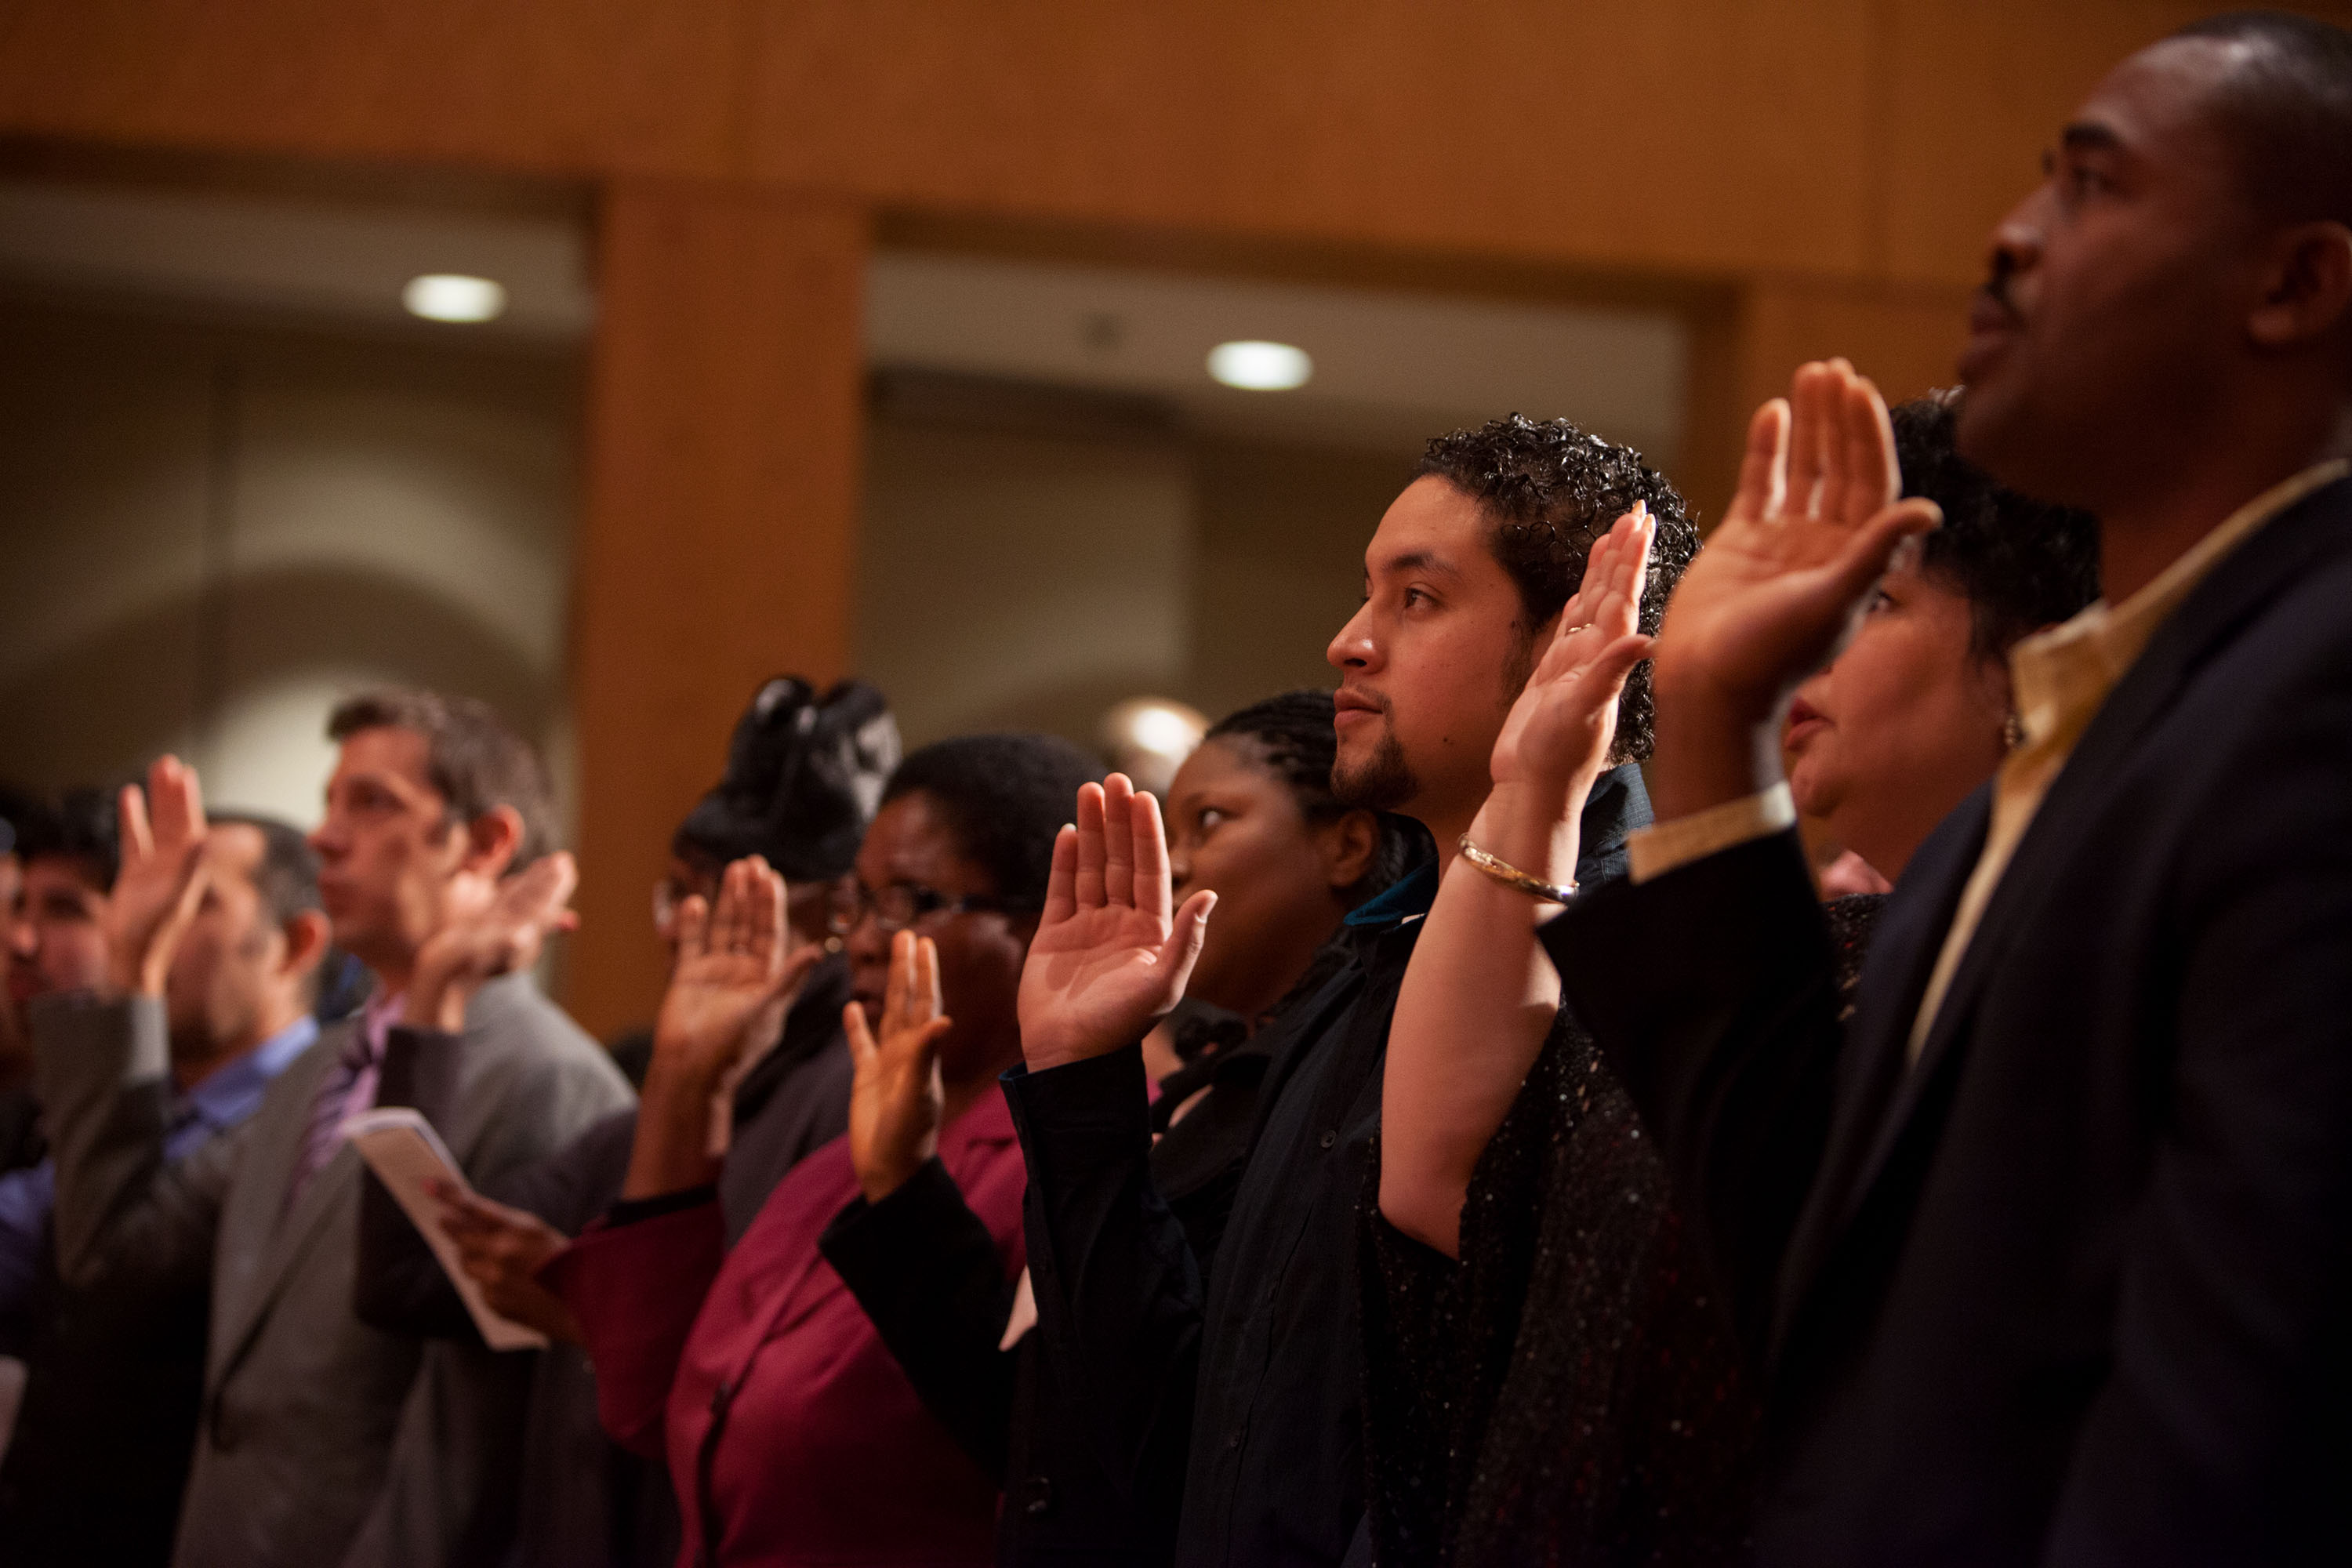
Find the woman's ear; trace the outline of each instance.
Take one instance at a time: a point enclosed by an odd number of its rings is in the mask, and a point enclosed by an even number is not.
[[[1336,892],[1352,887],[1369,873],[1378,850],[1381,830],[1377,813],[1364,809],[1351,810],[1319,829],[1318,835],[1328,886]]]

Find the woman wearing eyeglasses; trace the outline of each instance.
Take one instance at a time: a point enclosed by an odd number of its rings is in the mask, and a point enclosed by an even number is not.
[[[679,910],[680,959],[659,1018],[622,1200],[548,1268],[543,1278],[575,1316],[597,1369],[600,1413],[607,1432],[636,1452],[665,1457],[686,1520],[681,1563],[977,1564],[991,1562],[999,1485],[921,1402],[857,1301],[818,1249],[821,1235],[863,1192],[845,1139],[827,1145],[787,1174],[730,1252],[708,1135],[709,1105],[759,1016],[793,986],[807,958],[787,954],[783,884],[762,863],[730,866],[714,907],[690,898]],[[1020,1209],[1026,1173],[995,1078],[1020,1057],[1015,994],[1068,802],[1100,771],[1075,748],[1040,736],[986,736],[943,742],[911,754],[893,776],[856,859],[854,921],[844,938],[855,1000],[844,1022],[865,1055],[926,1065],[926,1093],[912,1098],[860,1093],[852,1121],[890,1106],[919,1107],[925,1179],[950,1183],[982,1223],[999,1289],[1009,1289],[1023,1263]]]

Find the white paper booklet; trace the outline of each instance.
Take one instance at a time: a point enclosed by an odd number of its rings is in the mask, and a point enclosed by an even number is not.
[[[345,1121],[341,1129],[427,1242],[460,1295],[487,1345],[497,1351],[544,1348],[550,1342],[544,1333],[498,1314],[486,1301],[478,1284],[464,1271],[456,1244],[442,1231],[439,1221],[445,1208],[427,1188],[427,1182],[438,1180],[472,1191],[432,1125],[413,1108],[396,1107],[366,1111]]]

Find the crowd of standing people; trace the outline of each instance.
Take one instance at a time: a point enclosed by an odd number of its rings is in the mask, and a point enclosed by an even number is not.
[[[2061,132],[2043,181],[1994,230],[1957,388],[1894,408],[1845,361],[1809,363],[1751,422],[1737,493],[1706,536],[1671,480],[1601,434],[1515,416],[1438,437],[1368,539],[1362,606],[1328,643],[1338,689],[1278,694],[1223,720],[1159,796],[1045,735],[967,735],[904,753],[882,692],[779,677],[753,695],[715,786],[677,827],[653,911],[673,962],[650,1031],[603,1047],[530,979],[573,889],[539,759],[491,710],[456,695],[379,690],[341,704],[320,826],[207,812],[195,772],[166,756],[120,795],[5,799],[7,947],[0,1037],[0,1352],[27,1368],[0,1477],[0,1564],[820,1564],[2217,1563],[2341,1561],[2352,1459],[2352,33],[2251,13],[2197,24],[2117,65]],[[353,1117],[397,1107],[431,1125],[457,1166],[422,1228],[346,1136]],[[545,1343],[492,1349],[486,1314]]]

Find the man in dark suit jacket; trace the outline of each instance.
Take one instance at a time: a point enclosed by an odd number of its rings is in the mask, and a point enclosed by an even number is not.
[[[2067,127],[2045,183],[2000,225],[1965,360],[1961,447],[2002,481],[2100,516],[2108,598],[2012,659],[2023,738],[1993,783],[1945,821],[1911,862],[1879,927],[1850,1027],[1836,1023],[1828,950],[1779,779],[1777,714],[1795,683],[1832,650],[1901,537],[1930,520],[1900,505],[1876,394],[1842,364],[1806,367],[1792,399],[1759,415],[1738,500],[1685,578],[1657,645],[1656,828],[1632,845],[1633,878],[1564,914],[1544,932],[1575,1006],[1605,1042],[1700,1213],[1768,1376],[1769,1453],[1756,1542],[1766,1564],[2341,1562],[2352,1548],[2343,1501],[2352,1465],[2352,35],[2297,19],[2259,15],[2200,25],[2124,62]]]

